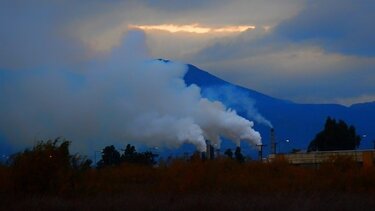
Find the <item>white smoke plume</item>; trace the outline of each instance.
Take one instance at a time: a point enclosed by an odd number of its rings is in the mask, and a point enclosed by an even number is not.
[[[220,144],[220,136],[227,137],[239,144],[239,140],[246,140],[252,145],[261,144],[261,135],[252,128],[254,123],[237,115],[235,111],[228,109],[218,101],[212,102],[201,96],[199,87],[194,85],[188,86],[184,83],[183,77],[187,69],[186,65],[172,62],[167,63],[150,59],[147,54],[144,42],[144,35],[139,32],[132,32],[127,35],[122,48],[117,49],[105,60],[98,62],[89,62],[85,67],[78,70],[66,70],[62,69],[46,70],[10,71],[2,73],[5,79],[1,80],[0,99],[0,134],[4,134],[14,145],[23,146],[33,144],[34,138],[38,138],[63,136],[73,141],[73,146],[81,150],[97,149],[108,144],[122,144],[126,143],[145,144],[151,146],[177,147],[184,143],[190,143],[195,145],[200,152],[205,150],[205,139],[210,139],[213,143]]]
[[[267,119],[259,112],[255,106],[256,102],[255,100],[248,96],[249,95],[237,87],[226,85],[221,86],[216,86],[203,89],[203,96],[207,97],[211,100],[218,100],[225,104],[227,107],[231,108],[240,109],[245,112],[247,118],[251,119],[270,128],[274,128],[273,127],[272,123]]]

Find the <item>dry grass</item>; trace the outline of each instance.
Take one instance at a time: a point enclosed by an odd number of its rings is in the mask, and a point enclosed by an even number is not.
[[[130,209],[141,210],[206,210],[211,209],[222,210],[368,210],[375,206],[375,167],[361,167],[350,160],[336,158],[324,164],[318,169],[292,166],[282,160],[269,163],[250,162],[243,164],[239,164],[232,160],[224,159],[203,162],[199,160],[189,162],[180,160],[173,161],[170,165],[157,168],[138,165],[125,165],[97,170],[93,169],[82,171],[71,171],[57,175],[54,182],[54,189],[50,189],[46,192],[40,192],[39,188],[29,189],[27,185],[35,187],[33,176],[24,171],[22,175],[10,167],[0,166],[0,210],[126,210]],[[23,183],[25,190],[38,190],[34,192],[25,192],[21,190],[19,184],[23,182],[23,177],[28,177],[29,183]],[[18,177],[11,177],[14,173]],[[38,178],[44,173],[40,172]]]
[[[375,205],[374,195],[335,192],[315,193],[307,193],[301,192],[289,193],[275,192],[277,193],[259,194],[254,193],[240,194],[232,193],[228,194],[218,193],[156,193],[137,192],[133,193],[126,193],[111,195],[99,195],[87,197],[76,197],[70,198],[46,196],[12,197],[2,197],[0,208],[2,210],[212,210],[210,209],[219,210],[371,210]]]

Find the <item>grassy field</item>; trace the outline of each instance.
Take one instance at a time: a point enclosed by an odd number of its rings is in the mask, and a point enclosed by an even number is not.
[[[301,192],[287,193],[289,192],[264,193],[260,194],[254,193],[215,193],[211,192],[205,193],[169,193],[125,192],[120,194],[107,194],[103,195],[71,197],[51,196],[38,196],[36,195],[24,197],[4,197],[1,200],[0,210],[5,210],[373,210],[375,205],[374,196],[362,193],[347,193],[337,192],[311,193]]]
[[[30,165],[28,170],[16,168],[9,166],[1,166],[0,172],[1,210],[125,210],[129,209],[142,210],[205,210],[209,209],[222,210],[360,210],[372,210],[375,204],[375,167],[362,167],[346,157],[337,157],[328,161],[317,168],[295,167],[281,159],[271,163],[247,162],[241,164],[231,159],[219,159],[211,161],[202,161],[198,159],[187,161],[176,159],[169,164],[156,167],[125,164],[99,169],[76,169],[45,168],[37,164]]]

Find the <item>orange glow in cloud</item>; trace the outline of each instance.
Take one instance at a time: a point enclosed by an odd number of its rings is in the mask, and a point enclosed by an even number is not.
[[[239,26],[230,26],[219,28],[213,29],[214,32],[226,32],[230,33],[241,32],[245,31],[249,29],[255,29],[255,26],[245,26],[241,25]]]
[[[239,25],[241,26],[230,26],[214,28],[200,26],[199,24],[180,25],[168,24],[163,24],[159,25],[129,25],[129,28],[135,28],[140,29],[145,31],[152,30],[157,30],[166,31],[171,33],[182,32],[201,34],[212,33],[237,33],[245,31],[249,29],[255,29],[255,26]]]

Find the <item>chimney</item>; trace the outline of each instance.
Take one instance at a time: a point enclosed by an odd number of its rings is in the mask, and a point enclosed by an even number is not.
[[[210,159],[210,141],[208,140],[206,140],[206,158],[209,159]]]
[[[274,128],[271,128],[270,131],[270,144],[271,150],[270,154],[276,154],[276,147],[275,136],[275,132]]]
[[[210,158],[211,160],[215,159],[215,150],[213,146],[211,144],[210,147]]]
[[[211,141],[207,140],[206,141],[206,158],[210,160],[214,159],[214,155],[215,153],[214,148],[211,144]]]
[[[257,145],[258,147],[258,160],[261,161],[262,161],[263,155],[263,149],[264,145],[262,144]]]

